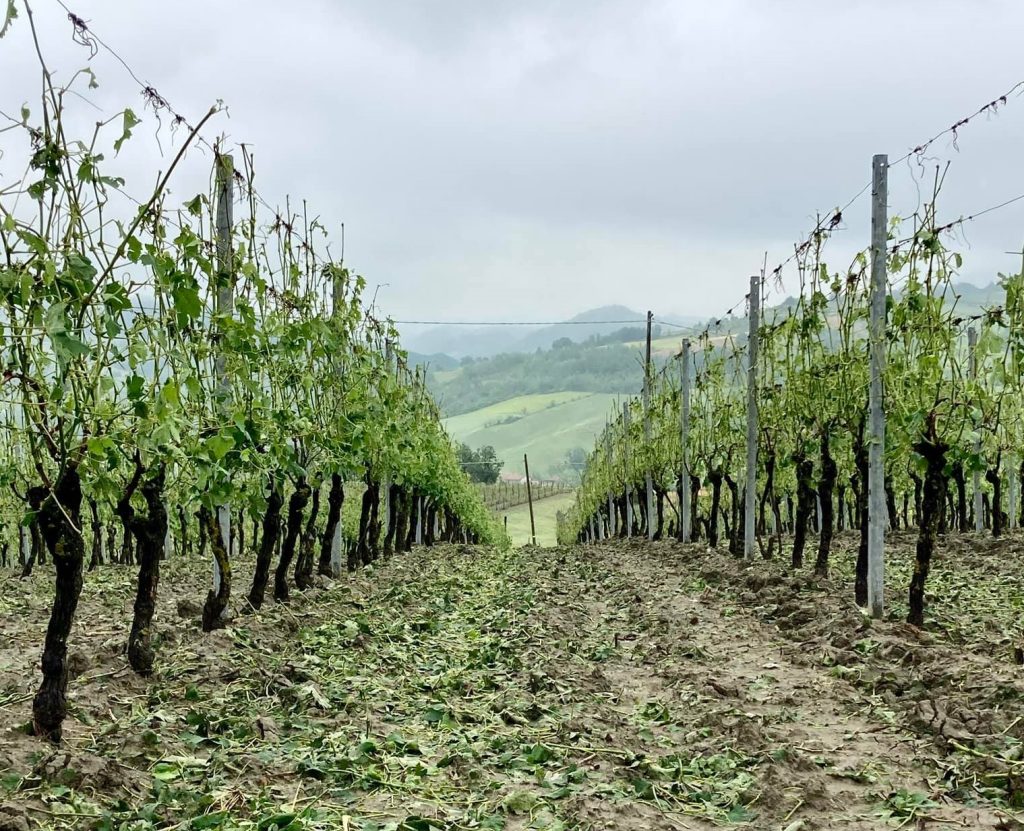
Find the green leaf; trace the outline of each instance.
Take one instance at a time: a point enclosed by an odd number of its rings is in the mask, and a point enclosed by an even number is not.
[[[7,9],[5,16],[3,25],[0,29],[0,38],[3,38],[6,34],[11,24],[18,16],[17,8],[15,4],[15,0],[8,0]]]
[[[424,720],[429,724],[439,724],[445,716],[446,712],[444,709],[436,707],[430,707],[424,713]]]
[[[177,763],[169,762],[157,762],[152,771],[154,778],[160,781],[172,781],[181,777],[182,772],[181,768]]]
[[[207,438],[206,445],[212,460],[216,461],[220,461],[234,448],[235,444],[234,439],[229,435],[218,434]]]
[[[104,302],[109,313],[114,314],[127,310],[131,308],[131,303],[126,289],[123,285],[116,283],[110,283],[104,289]]]
[[[168,405],[177,407],[180,403],[179,387],[176,382],[172,380],[168,380],[161,390],[161,398]]]
[[[506,812],[513,814],[526,814],[531,812],[537,804],[538,801],[535,795],[526,791],[514,791],[503,800],[502,806]]]
[[[136,374],[134,374],[126,379],[126,384],[125,389],[129,400],[134,401],[141,399],[145,392],[145,378]]]
[[[84,356],[90,354],[91,348],[77,337],[66,333],[58,333],[51,336],[51,339],[59,355],[65,358],[75,358]]]
[[[257,824],[256,831],[300,831],[303,827],[303,823],[297,817],[296,813],[280,813],[260,820]]]
[[[204,815],[193,819],[189,825],[190,831],[201,831],[204,829],[220,829],[230,818],[230,813],[226,811],[219,811],[214,813]]]
[[[133,128],[142,122],[130,108],[126,108],[123,114],[123,130],[122,134],[114,143],[115,153],[119,152],[124,143],[131,138]]]
[[[172,290],[172,298],[176,312],[192,319],[200,317],[202,313],[203,306],[199,296],[198,288],[194,286],[189,286],[177,285]]]

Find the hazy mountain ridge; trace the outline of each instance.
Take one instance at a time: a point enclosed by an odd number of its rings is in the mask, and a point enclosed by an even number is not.
[[[509,325],[441,325],[428,328],[405,326],[403,332],[403,344],[410,350],[423,355],[445,355],[457,358],[471,357],[484,358],[506,353],[521,353],[550,348],[555,341],[566,338],[578,343],[596,335],[608,335],[627,326],[643,326],[647,315],[622,305],[609,305],[588,310],[573,317],[567,322],[548,325],[531,326]],[[695,324],[704,319],[691,316],[667,318],[683,325]]]

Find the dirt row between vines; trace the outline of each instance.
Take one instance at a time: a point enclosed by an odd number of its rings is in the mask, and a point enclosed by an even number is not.
[[[89,576],[72,644],[76,659],[66,746],[55,753],[25,734],[49,590],[47,573],[0,584],[0,831],[36,828],[163,829],[420,831],[424,829],[701,829],[733,827],[795,831],[831,828],[1024,828],[1010,812],[1020,771],[1010,753],[1021,715],[1017,668],[987,655],[967,656],[891,622],[869,622],[830,585],[784,575],[776,564],[747,565],[696,546],[622,544],[505,552],[461,546],[419,550],[314,589],[256,615],[238,615],[227,630],[204,636],[193,607],[178,600],[200,596],[203,579],[197,563],[169,563],[157,615],[158,670],[150,680],[132,676],[121,655],[130,606],[130,570],[111,568]]]

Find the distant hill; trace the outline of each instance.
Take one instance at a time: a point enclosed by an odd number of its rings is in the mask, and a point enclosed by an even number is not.
[[[567,391],[558,393],[519,396],[461,415],[446,419],[445,425],[454,438],[476,448],[486,445],[493,446],[504,465],[504,472],[524,473],[523,454],[529,454],[531,476],[538,478],[556,478],[566,481],[578,481],[579,462],[586,454],[614,408],[616,396],[609,394]]]
[[[624,341],[637,335],[638,331],[629,329],[603,336],[595,336],[581,344],[565,340],[553,348],[518,353],[510,352],[487,358],[464,359],[456,369],[431,371],[427,378],[428,386],[446,415],[454,416],[470,412],[520,396],[549,394],[570,391],[585,393],[636,394],[642,384],[642,346]]]
[[[504,326],[444,325],[427,328],[405,325],[402,333],[404,346],[420,354],[443,354],[457,358],[468,357],[490,357],[504,353],[521,353],[550,348],[555,341],[566,338],[579,343],[591,337],[610,334],[623,328],[623,321],[636,321],[633,326],[642,326],[647,314],[620,305],[612,305],[589,310],[573,317],[569,322],[545,326]],[[687,325],[698,322],[698,318],[691,317],[679,319],[672,318],[673,322]]]
[[[458,367],[460,363],[459,359],[444,353],[425,354],[417,352],[409,352],[408,357],[409,366],[426,366],[431,370],[437,370],[446,371],[454,369]]]

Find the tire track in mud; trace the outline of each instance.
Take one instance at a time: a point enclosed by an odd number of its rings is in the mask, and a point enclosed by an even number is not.
[[[538,564],[530,572],[537,586],[549,649],[536,660],[578,693],[578,716],[565,725],[576,740],[620,748],[624,756],[600,755],[591,762],[595,776],[621,784],[615,797],[576,806],[580,827],[714,828],[741,825],[761,829],[874,829],[891,826],[997,829],[1017,827],[1000,812],[983,806],[969,806],[943,798],[942,766],[929,755],[929,743],[904,731],[847,682],[792,657],[792,645],[770,628],[707,592],[682,569],[643,549],[611,545],[524,553]]]

